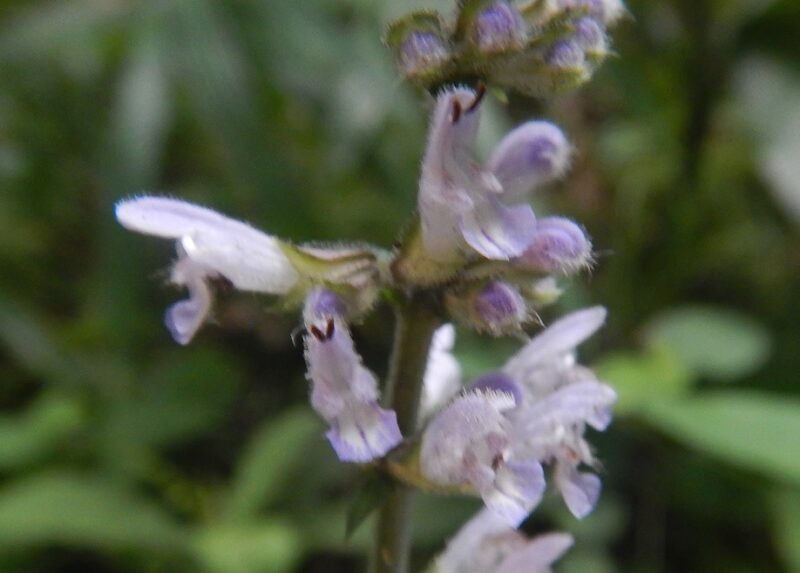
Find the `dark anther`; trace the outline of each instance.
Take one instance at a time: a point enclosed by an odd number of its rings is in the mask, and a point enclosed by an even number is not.
[[[461,116],[462,111],[462,107],[460,101],[454,99],[452,107],[451,123],[456,124],[459,120]]]
[[[304,326],[300,325],[293,330],[290,335],[291,340],[294,347],[298,347],[300,345],[299,340],[306,336],[308,334],[308,330]]]
[[[484,97],[486,93],[486,86],[483,81],[479,81],[476,86],[475,95],[473,102],[470,105],[465,111],[465,113],[470,113],[476,109],[479,105]]]
[[[317,327],[313,325],[309,328],[311,333],[318,341],[323,342],[326,340],[324,333]]]
[[[334,322],[332,318],[329,318],[326,327],[326,331],[325,333],[326,339],[330,339],[333,336],[335,328]]]
[[[503,456],[502,454],[498,454],[492,459],[491,466],[493,471],[497,471],[500,465],[503,461]]]
[[[331,339],[335,331],[335,326],[333,318],[328,318],[325,328],[324,332],[319,328],[313,324],[309,329],[310,333],[320,342],[324,342]]]

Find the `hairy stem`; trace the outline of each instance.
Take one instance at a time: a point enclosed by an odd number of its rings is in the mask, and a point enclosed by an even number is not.
[[[415,432],[422,387],[422,383],[432,336],[440,321],[429,298],[423,293],[412,294],[405,306],[398,310],[395,335],[386,390],[386,404],[396,412],[400,429],[406,437]],[[379,511],[376,525],[374,552],[371,563],[371,573],[407,573],[411,546],[411,515],[410,504],[412,491],[402,484],[396,483],[385,505]]]

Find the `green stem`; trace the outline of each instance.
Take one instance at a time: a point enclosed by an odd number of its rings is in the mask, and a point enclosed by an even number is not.
[[[396,412],[399,426],[404,436],[412,435],[416,428],[422,388],[422,383],[432,336],[440,321],[435,311],[433,302],[423,293],[411,294],[408,301],[397,313],[397,321],[386,391],[386,404]],[[407,573],[411,546],[411,512],[410,505],[412,490],[397,482],[387,501],[379,511],[376,524],[374,552],[371,563],[371,573]]]

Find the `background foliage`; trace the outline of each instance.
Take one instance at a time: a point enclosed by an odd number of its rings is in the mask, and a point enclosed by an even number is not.
[[[288,238],[319,241],[348,237],[389,245],[413,207],[427,114],[423,98],[398,81],[379,38],[386,21],[416,4],[448,9],[449,2],[370,0],[243,1],[11,0],[0,8],[0,571],[253,573],[361,570],[367,527],[345,543],[345,509],[360,477],[334,460],[307,405],[302,356],[288,338],[297,318],[274,314],[256,297],[227,296],[217,309],[218,325],[206,328],[188,349],[173,345],[159,320],[165,306],[180,294],[163,286],[171,246],[125,233],[112,219],[113,201],[144,190],[164,192],[212,206]],[[552,498],[530,519],[530,531],[562,526],[579,540],[560,570],[570,572],[800,571],[800,248],[800,5],[792,0],[631,0],[631,18],[615,34],[618,54],[587,88],[543,106],[511,95],[507,104],[493,97],[481,138],[490,144],[515,121],[538,115],[563,124],[579,151],[570,178],[536,200],[537,211],[565,213],[584,221],[600,254],[595,272],[572,282],[557,312],[591,302],[610,306],[611,323],[584,355],[620,390],[619,414],[610,432],[597,438],[607,491],[594,515],[578,523]],[[416,555],[422,564],[476,506],[471,500],[419,498]],[[469,375],[499,364],[515,347],[509,342],[480,343],[464,332],[457,349]],[[356,339],[373,369],[383,372],[392,319],[385,311],[359,328]]]

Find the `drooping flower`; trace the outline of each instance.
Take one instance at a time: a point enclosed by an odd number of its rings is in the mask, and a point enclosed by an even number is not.
[[[533,240],[536,230],[535,215],[530,205],[508,203],[522,199],[532,186],[562,176],[568,162],[569,146],[560,129],[546,122],[529,122],[517,128],[502,140],[486,167],[482,167],[473,159],[472,150],[478,127],[482,92],[464,88],[457,88],[441,93],[432,117],[427,148],[423,162],[418,202],[425,250],[432,259],[446,262],[456,259],[469,249],[488,259],[507,260],[521,255]]]
[[[572,546],[573,540],[570,535],[562,533],[551,533],[528,539],[489,510],[482,510],[463,526],[449,542],[444,552],[437,559],[433,569],[434,573],[551,573],[551,565]]]
[[[423,435],[420,453],[420,465],[423,475],[434,483],[451,486],[469,485],[483,497],[487,507],[513,527],[518,525],[539,502],[545,485],[540,464],[554,465],[556,485],[573,514],[582,518],[592,510],[600,493],[600,479],[593,474],[579,471],[581,463],[592,467],[594,460],[591,449],[584,437],[585,428],[589,426],[599,431],[605,430],[611,420],[611,407],[617,398],[614,390],[599,381],[591,370],[575,363],[574,353],[576,346],[596,331],[604,321],[605,310],[597,307],[574,313],[558,321],[532,340],[499,371],[488,373],[472,383],[464,394],[454,400],[434,417]]]
[[[402,438],[394,411],[381,408],[378,403],[379,396],[376,377],[362,363],[360,355],[356,352],[347,326],[340,313],[343,306],[335,294],[319,287],[309,294],[304,312],[304,319],[308,333],[305,338],[308,376],[312,384],[311,401],[312,407],[331,425],[326,436],[337,454],[342,461],[363,463],[381,457],[401,442]]]
[[[209,279],[222,278],[240,290],[282,295],[290,291],[298,282],[300,275],[285,253],[279,240],[263,233],[245,223],[231,219],[212,210],[176,199],[145,196],[121,201],[116,206],[116,218],[126,228],[140,233],[177,240],[178,259],[173,266],[170,278],[172,282],[189,290],[189,299],[174,304],[166,311],[165,322],[174,339],[181,344],[188,344],[208,315],[212,302]]]

